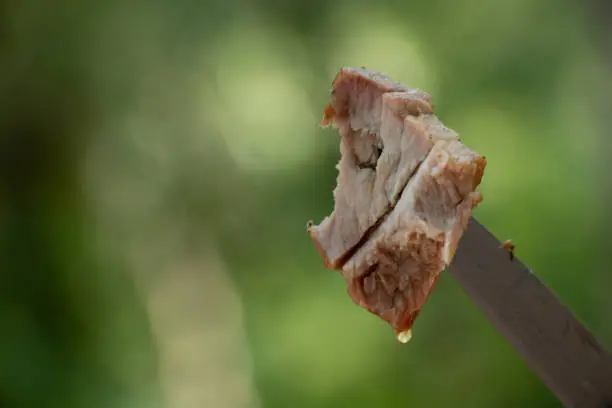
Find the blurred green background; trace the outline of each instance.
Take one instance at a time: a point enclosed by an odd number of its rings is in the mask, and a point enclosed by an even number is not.
[[[332,210],[339,140],[334,131],[317,127],[333,77],[341,66],[367,66],[431,93],[439,117],[488,160],[477,217],[501,239],[513,238],[519,256],[552,288],[604,344],[612,346],[612,276],[609,272],[609,206],[612,202],[610,143],[612,76],[606,2],[558,0],[379,1],[180,0],[34,1],[0,0],[0,407],[166,408],[319,407],[555,407],[559,404],[446,273],[415,324],[411,343],[401,346],[388,325],[351,303],[340,275],[325,269],[304,228],[308,219],[318,222]]]

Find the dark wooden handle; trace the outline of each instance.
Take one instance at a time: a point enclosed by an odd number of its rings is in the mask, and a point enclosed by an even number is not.
[[[530,367],[566,407],[594,408],[612,407],[612,359],[606,351],[561,302],[556,295],[516,258],[511,261],[507,251],[499,248],[500,242],[483,226],[472,218],[460,243],[449,271],[472,300],[514,347]]]

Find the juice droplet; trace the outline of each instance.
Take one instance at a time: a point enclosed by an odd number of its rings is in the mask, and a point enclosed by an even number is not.
[[[407,330],[407,331],[400,332],[397,336],[398,341],[405,344],[406,343],[408,343],[412,336],[411,330]]]

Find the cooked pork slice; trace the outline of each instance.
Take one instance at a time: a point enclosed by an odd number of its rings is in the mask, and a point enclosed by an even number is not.
[[[337,187],[334,192],[335,206],[334,212],[317,226],[310,226],[309,230],[327,266],[333,269],[339,269],[358,247],[361,239],[373,228],[380,218],[392,208],[409,179],[438,139],[458,139],[457,133],[445,127],[433,114],[429,96],[421,91],[411,90],[374,71],[362,69],[344,68],[333,82],[331,103],[326,110],[322,123],[326,125],[332,123],[338,129],[341,136],[341,159],[338,165],[339,172]]]
[[[438,141],[426,159],[408,183],[397,204],[358,250],[343,266],[342,273],[348,285],[350,295],[356,303],[390,323],[398,334],[409,330],[437,280],[440,273],[451,261],[460,238],[474,208],[481,200],[480,193],[474,191],[475,186],[480,182],[485,164],[484,160],[457,141]]]
[[[333,82],[330,105],[325,109],[322,125],[332,124],[339,130],[341,158],[337,166],[339,173],[334,194],[335,205],[332,214],[315,227],[309,222],[308,230],[327,267],[340,270],[348,285],[349,294],[356,303],[390,323],[398,334],[408,332],[445,266],[450,263],[473,209],[481,200],[480,193],[474,192],[482,179],[486,160],[462,144],[457,133],[445,126],[434,114],[429,96],[424,92],[410,89],[377,72],[361,68],[343,68]]]

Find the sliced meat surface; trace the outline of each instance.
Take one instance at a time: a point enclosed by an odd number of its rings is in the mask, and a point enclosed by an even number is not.
[[[475,192],[473,183],[482,176],[484,160],[470,151],[458,141],[439,141],[408,183],[397,204],[350,259],[344,265],[341,271],[348,285],[350,295],[355,302],[390,323],[398,334],[410,330],[413,322],[437,281],[440,273],[451,261],[459,241],[474,208],[481,200],[480,192]]]
[[[325,109],[322,125],[334,124],[341,137],[339,171],[334,197],[334,211],[317,226],[309,224],[308,230],[328,268],[340,270],[348,286],[348,291],[354,302],[388,322],[398,334],[408,332],[439,277],[440,272],[450,263],[473,209],[481,202],[481,194],[475,191],[483,176],[486,160],[461,143],[457,133],[446,127],[434,114],[429,96],[422,91],[412,90],[375,71],[359,68],[343,68],[333,82],[330,105]]]
[[[338,130],[341,137],[341,159],[338,165],[339,173],[334,193],[335,207],[331,215],[322,221],[320,225],[309,228],[326,265],[333,269],[341,267],[356,249],[362,238],[396,202],[405,185],[432,148],[436,140],[456,140],[459,135],[445,126],[432,114],[433,110],[429,96],[424,92],[410,89],[375,71],[355,68],[343,68],[332,84],[331,103],[326,109],[322,125],[333,124]]]

